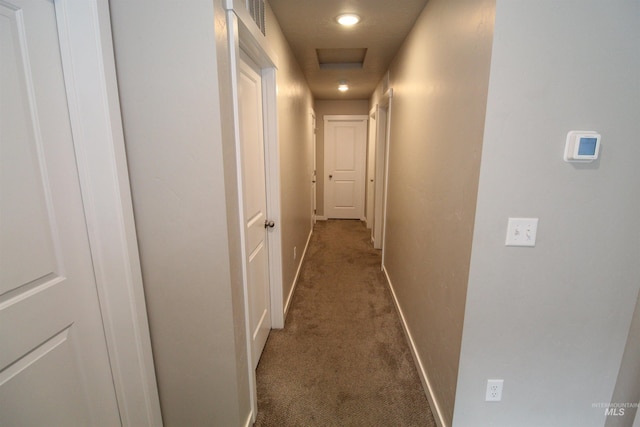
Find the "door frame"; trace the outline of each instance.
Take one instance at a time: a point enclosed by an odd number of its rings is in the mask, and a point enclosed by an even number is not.
[[[382,257],[381,268],[384,268],[385,262],[386,219],[387,215],[388,184],[389,156],[391,136],[391,117],[392,109],[393,89],[390,87],[380,100],[377,106],[377,113],[376,150],[376,172],[375,191],[376,197],[374,201],[375,205],[374,232],[374,247],[382,250]]]
[[[241,50],[257,64],[261,70],[263,89],[263,132],[265,151],[265,176],[268,217],[277,224],[269,233],[268,241],[271,308],[271,321],[273,329],[284,328],[284,307],[282,277],[282,242],[279,151],[277,121],[277,112],[276,57],[267,44],[266,39],[252,19],[243,0],[225,0],[223,5],[226,12],[226,17],[232,88],[235,148],[236,152],[237,183],[239,207],[240,244],[242,253],[242,261],[243,289],[247,360],[251,361],[251,339],[248,320],[249,312],[248,305],[246,251],[243,225],[244,219],[241,161],[238,84],[240,54]],[[257,414],[257,393],[255,372],[251,363],[247,363],[249,380],[252,413],[250,418],[254,421]]]
[[[316,137],[317,133],[317,121],[315,111],[311,109],[312,129],[312,180],[312,188],[311,195],[312,199],[311,206],[311,229],[313,230],[314,225],[317,221],[317,215],[316,217],[317,207],[317,155],[316,151],[317,145]]]
[[[116,75],[108,0],[54,0],[64,76],[74,147],[98,296],[116,396],[123,426],[162,426],[162,421],[145,302],[127,165]]]
[[[375,221],[375,182],[376,146],[377,124],[377,110],[378,106],[377,104],[369,111],[369,118],[367,142],[367,160],[366,165],[367,171],[365,183],[366,187],[366,208],[365,212],[367,228],[371,229],[371,240],[374,241],[374,229],[373,229]]]
[[[386,147],[386,135],[388,110],[385,105],[376,104],[376,119],[375,160],[374,203],[374,221],[372,233],[373,244],[375,249],[383,249],[385,197],[385,184],[386,180],[385,171]]]
[[[327,127],[330,122],[342,121],[355,122],[364,122],[365,126],[365,140],[362,166],[364,169],[361,174],[363,196],[362,216],[358,220],[366,222],[366,192],[367,188],[366,184],[367,168],[367,164],[366,160],[367,154],[367,134],[369,115],[325,115],[323,122],[324,130],[323,134],[324,138],[323,144],[324,148],[324,168],[323,172],[324,194],[323,204],[325,209],[324,216],[329,217],[326,210],[329,205],[328,200],[328,183],[326,178],[328,173],[326,166],[327,166],[327,142]]]

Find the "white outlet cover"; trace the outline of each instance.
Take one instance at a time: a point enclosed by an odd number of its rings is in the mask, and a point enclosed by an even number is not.
[[[538,222],[538,218],[509,218],[508,221],[507,231],[505,243],[506,246],[517,246],[534,247],[536,243],[536,239]]]
[[[486,392],[485,401],[493,402],[502,401],[502,393],[504,381],[503,379],[488,379],[487,382],[487,387]]]

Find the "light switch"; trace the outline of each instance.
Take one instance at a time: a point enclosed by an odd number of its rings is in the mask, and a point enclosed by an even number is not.
[[[505,245],[508,246],[527,246],[531,247],[535,246],[538,221],[538,218],[509,218]]]

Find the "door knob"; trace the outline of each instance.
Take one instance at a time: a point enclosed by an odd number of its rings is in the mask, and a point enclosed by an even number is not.
[[[265,220],[264,225],[265,228],[274,228],[275,226],[275,222],[271,220]]]
[[[332,175],[329,175],[329,179],[331,180],[332,179]]]

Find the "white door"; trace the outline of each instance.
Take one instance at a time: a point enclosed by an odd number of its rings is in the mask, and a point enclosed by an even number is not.
[[[364,210],[365,186],[364,188],[366,148],[367,116],[325,116],[324,128],[325,142],[325,214],[328,218],[349,219],[364,219]]]
[[[253,367],[257,367],[258,362],[271,328],[269,274],[267,235],[267,220],[263,126],[262,99],[262,80],[257,66],[242,53],[240,62],[239,95],[240,132],[244,228],[247,275],[247,287],[249,306],[249,320],[251,336]]]
[[[120,421],[106,345],[89,246],[67,105],[56,23],[56,13],[53,2],[45,0],[2,0],[0,4],[0,320],[0,422],[3,426],[120,425]]]

